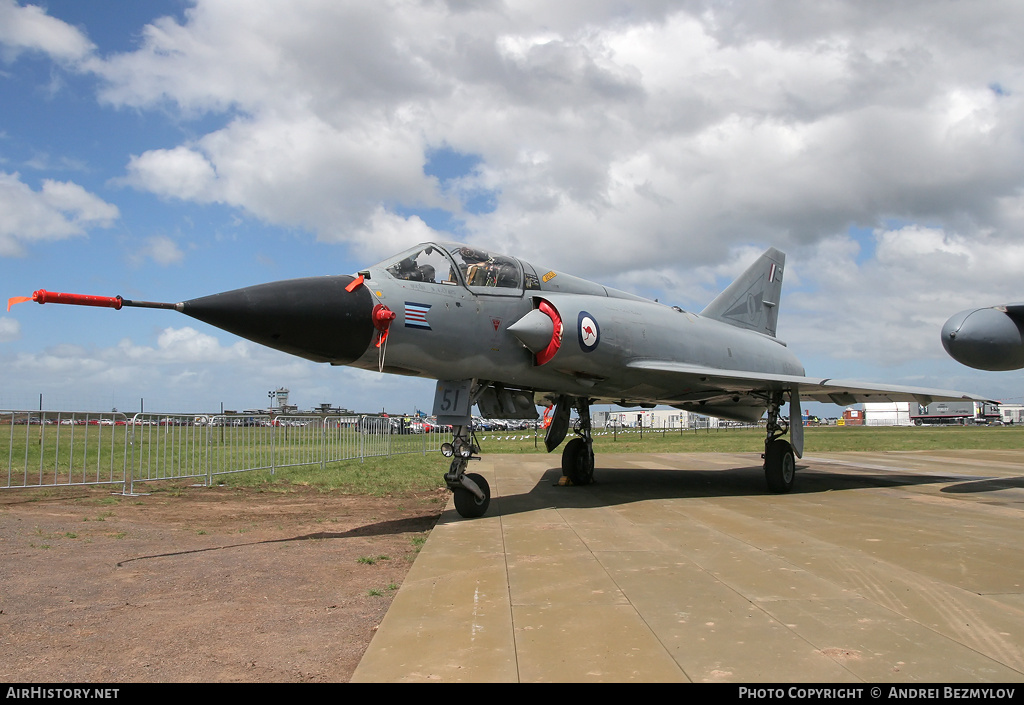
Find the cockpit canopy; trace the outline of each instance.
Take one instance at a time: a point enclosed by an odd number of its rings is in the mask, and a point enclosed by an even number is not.
[[[450,286],[464,286],[476,295],[521,296],[526,292],[543,291],[602,296],[644,301],[642,297],[613,289],[580,278],[550,270],[539,270],[545,273],[540,278],[534,265],[520,259],[487,251],[473,246],[455,243],[423,243],[381,263],[374,268],[382,268],[389,276],[402,280]]]
[[[519,292],[525,289],[539,289],[539,281],[532,267],[513,257],[495,254],[478,248],[455,244],[440,245],[431,243],[417,246],[382,264],[387,272],[396,279],[448,285],[463,285],[475,290],[488,289],[493,293]]]

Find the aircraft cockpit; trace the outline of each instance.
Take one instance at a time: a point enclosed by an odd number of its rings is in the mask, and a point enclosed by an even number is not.
[[[466,245],[450,244],[443,246],[431,243],[413,248],[384,263],[385,270],[396,279],[445,285],[463,285],[476,292],[490,294],[518,294],[525,289],[539,289],[539,281],[532,267],[515,258],[497,254]]]

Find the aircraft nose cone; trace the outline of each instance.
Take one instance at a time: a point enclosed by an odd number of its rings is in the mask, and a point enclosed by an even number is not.
[[[370,294],[365,286],[357,286],[351,293],[345,289],[355,278],[346,275],[317,277],[281,281],[244,288],[186,301],[182,305],[182,313],[260,344],[314,361],[347,364],[357,360],[369,346],[373,333],[372,313],[373,305]]]
[[[960,363],[973,368],[994,371],[1018,369],[1024,366],[1024,335],[1015,321],[1004,312],[994,308],[961,311],[946,321],[941,330],[941,342],[948,354]]]

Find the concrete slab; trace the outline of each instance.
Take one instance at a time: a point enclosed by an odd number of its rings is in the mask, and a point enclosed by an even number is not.
[[[1019,546],[1024,513],[1024,458],[1012,450],[825,454],[803,459],[793,494],[767,495],[758,457],[753,454],[599,455],[594,486],[558,487],[557,456],[493,456],[473,465],[493,488],[488,517],[462,521],[450,505],[429,538],[354,675],[356,682],[474,681],[479,682],[1024,682],[1024,555]]]

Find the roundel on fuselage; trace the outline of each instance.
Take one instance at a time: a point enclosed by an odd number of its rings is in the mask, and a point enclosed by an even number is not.
[[[578,318],[578,336],[581,349],[585,352],[591,352],[598,346],[600,339],[600,328],[594,317],[586,311],[580,311]]]

